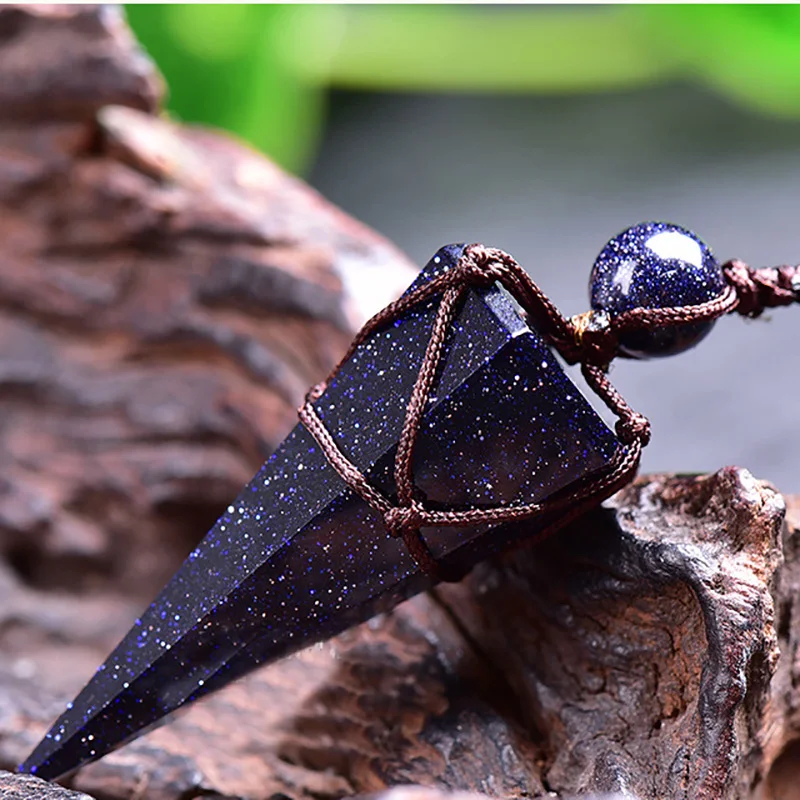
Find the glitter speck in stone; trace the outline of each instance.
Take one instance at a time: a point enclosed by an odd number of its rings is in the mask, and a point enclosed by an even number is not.
[[[307,430],[298,425],[217,522],[20,769],[48,778],[55,778],[99,757],[154,726],[174,710],[220,688],[253,669],[332,636],[432,585],[399,541],[388,536],[380,516],[345,486]],[[414,463],[415,480],[430,503],[459,508],[538,502],[607,467],[620,444],[562,371],[539,335],[525,325],[504,293],[492,288],[468,290],[446,341],[439,377],[423,418]],[[438,302],[434,299],[412,308],[394,325],[368,339],[345,364],[314,407],[344,452],[383,491],[393,496],[393,460],[407,404],[427,343]],[[425,529],[423,533],[432,552],[448,568],[462,571],[548,522],[538,519],[499,527]],[[461,244],[442,248],[418,278],[418,283],[454,266],[464,249]]]

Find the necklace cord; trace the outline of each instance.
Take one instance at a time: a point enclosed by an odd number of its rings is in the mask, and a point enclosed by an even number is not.
[[[462,577],[435,559],[421,534],[422,527],[464,527],[487,524],[494,526],[545,515],[550,519],[541,531],[515,546],[529,545],[553,533],[631,481],[638,468],[642,449],[650,440],[650,421],[629,406],[607,377],[608,366],[619,353],[619,335],[632,331],[651,331],[664,327],[711,320],[735,311],[747,317],[758,317],[765,309],[800,302],[800,267],[753,269],[740,261],[729,261],[722,267],[727,286],[719,297],[699,305],[653,309],[637,308],[594,325],[592,312],[567,320],[513,257],[499,249],[473,244],[466,247],[456,265],[393,302],[370,319],[356,335],[344,357],[326,379],[311,388],[297,414],[301,422],[318,443],[332,467],[347,486],[380,514],[389,535],[401,539],[422,572],[436,580],[456,580]],[[434,509],[426,507],[423,495],[413,482],[413,457],[425,409],[440,368],[445,341],[468,287],[488,287],[498,282],[519,303],[528,321],[568,364],[579,364],[587,384],[617,418],[615,429],[621,444],[606,468],[541,502],[465,509]],[[341,367],[370,336],[397,320],[410,308],[435,297],[441,297],[423,359],[409,399],[394,462],[396,502],[377,489],[340,448],[313,407]]]

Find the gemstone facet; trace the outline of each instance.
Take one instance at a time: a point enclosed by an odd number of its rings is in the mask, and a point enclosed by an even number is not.
[[[169,713],[255,669],[359,623],[431,585],[399,539],[389,538],[380,515],[345,485],[305,428],[298,425],[230,506],[20,769],[53,779],[101,756],[159,723]],[[428,402],[414,456],[414,477],[428,504],[459,508],[539,502],[608,467],[620,444],[564,373],[542,338],[521,320],[507,296],[496,288],[468,290],[445,342],[439,374]],[[399,320],[368,338],[344,364],[314,407],[346,455],[386,496],[393,497],[393,461],[407,405],[424,353],[439,300],[434,298],[410,308]],[[518,524],[422,530],[431,552],[449,569],[460,572],[549,522],[538,518]],[[464,246],[453,244],[438,251],[414,285],[456,265]]]
[[[701,304],[721,296],[726,286],[722,271],[707,245],[692,232],[675,224],[660,222],[646,222],[629,228],[613,238],[606,244],[594,264],[590,280],[591,308],[615,315],[637,308],[661,308]],[[711,329],[714,322],[700,322],[671,327],[664,327],[654,331],[635,331],[624,334],[619,348],[628,356],[642,358],[672,355],[694,347]]]

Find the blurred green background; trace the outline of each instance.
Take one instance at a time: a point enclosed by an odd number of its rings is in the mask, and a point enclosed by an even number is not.
[[[304,173],[315,158],[326,122],[326,93],[332,88],[379,91],[520,93],[558,95],[638,88],[684,79],[706,85],[734,102],[768,115],[800,117],[800,5],[669,5],[492,7],[470,6],[128,5],[127,10],[132,27],[160,67],[171,90],[167,109],[184,122],[199,122],[229,130],[294,172]]]

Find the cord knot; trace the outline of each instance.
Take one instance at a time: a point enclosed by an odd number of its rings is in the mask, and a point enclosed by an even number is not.
[[[796,267],[785,266],[772,268],[752,269],[740,260],[732,260],[725,264],[723,268],[727,281],[735,289],[738,300],[736,311],[741,315],[753,318],[760,316],[766,309],[800,302],[800,270]]]
[[[424,522],[424,511],[416,502],[409,506],[394,506],[384,513],[384,523],[390,536],[394,538],[402,538],[409,532],[418,531]]]
[[[502,279],[504,272],[504,268],[509,257],[504,251],[494,248],[490,248],[480,244],[473,244],[467,246],[464,250],[457,267],[467,283],[474,286],[490,286]]]
[[[608,365],[617,354],[618,346],[618,337],[612,326],[612,320],[609,314],[604,311],[591,310],[581,314],[575,315],[569,320],[569,327],[573,340],[572,354],[575,362],[585,363],[600,366]]]
[[[630,445],[635,441],[639,441],[643,447],[649,443],[651,435],[651,426],[649,420],[640,413],[633,411],[629,415],[618,420],[615,427],[618,438],[626,445]]]

